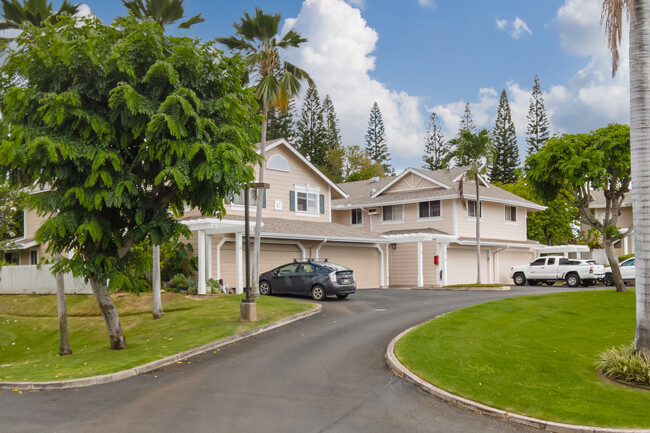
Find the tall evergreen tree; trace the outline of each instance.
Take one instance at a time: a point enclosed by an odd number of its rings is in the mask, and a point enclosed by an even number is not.
[[[471,107],[469,101],[465,105],[464,113],[461,119],[461,122],[459,130],[462,131],[467,131],[475,134],[476,128],[471,115]]]
[[[327,144],[327,132],[325,124],[324,111],[315,85],[311,84],[306,93],[301,110],[301,117],[297,124],[296,148],[313,164],[317,166],[325,166],[328,147]]]
[[[274,139],[285,138],[289,143],[293,145],[295,141],[295,124],[294,117],[295,107],[294,98],[292,97],[289,101],[287,110],[282,110],[277,107],[270,108],[267,118],[267,139],[271,140]]]
[[[494,153],[492,169],[490,174],[492,182],[513,183],[518,179],[515,171],[519,163],[519,154],[515,129],[506,92],[504,88],[501,94],[493,133]]]
[[[526,134],[527,149],[529,154],[535,153],[543,147],[550,134],[548,117],[547,117],[538,74],[534,80],[534,84],[530,102],[528,116],[527,114],[528,124]]]
[[[383,166],[386,173],[393,174],[395,173],[390,164],[390,154],[387,145],[387,140],[384,127],[382,115],[377,102],[374,102],[370,112],[367,133],[365,137],[365,145],[366,151],[370,157]]]
[[[329,149],[335,149],[341,146],[341,142],[340,123],[332,101],[329,95],[326,96],[323,102],[323,109],[327,139],[327,145]]]
[[[425,153],[422,158],[423,162],[423,168],[430,170],[436,170],[449,168],[451,153],[451,145],[447,142],[445,140],[442,134],[442,130],[439,117],[435,112],[432,112],[428,120],[428,125],[425,138]]]

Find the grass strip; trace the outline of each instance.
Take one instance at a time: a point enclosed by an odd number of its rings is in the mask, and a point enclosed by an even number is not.
[[[67,295],[68,323],[72,355],[62,357],[58,355],[59,345],[58,323],[55,296],[21,295],[0,295],[0,380],[5,382],[67,380],[116,372],[137,366],[255,328],[310,309],[311,304],[279,297],[263,297],[257,300],[258,323],[239,323],[239,311],[242,295],[232,295],[198,299],[177,294],[163,293],[164,318],[154,320],[151,313],[152,295],[116,294],[112,296],[117,308],[127,343],[127,349],[118,351],[110,351],[105,325],[94,298],[86,295]]]
[[[618,428],[650,428],[650,392],[612,383],[600,377],[595,368],[596,357],[607,348],[630,342],[634,338],[635,320],[635,292],[619,293],[612,291],[586,291],[513,298],[478,305],[455,311],[435,319],[409,333],[397,343],[395,351],[399,360],[418,376],[445,390],[499,409],[556,422]]]

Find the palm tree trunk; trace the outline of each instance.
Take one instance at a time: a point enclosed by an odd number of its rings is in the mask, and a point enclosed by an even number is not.
[[[153,297],[152,306],[153,319],[158,319],[163,317],[163,311],[161,297],[161,284],[160,261],[160,245],[154,245],[152,249],[153,262],[152,265],[152,293]]]
[[[611,267],[613,279],[615,284],[616,290],[620,292],[624,292],[627,291],[621,273],[618,259],[615,253],[614,246],[614,241],[609,235],[605,234],[603,237],[604,247],[605,252]]]
[[[630,70],[630,100],[631,114],[630,118],[631,150],[631,171],[634,184],[632,191],[633,204],[634,242],[636,257],[636,319],[635,350],[640,351],[650,357],[650,296],[649,289],[650,281],[648,273],[650,269],[650,245],[647,241],[650,236],[650,209],[647,205],[650,201],[650,57],[649,49],[650,35],[650,3],[646,0],[634,0],[635,19],[631,21],[630,30],[629,60]]]
[[[125,336],[122,331],[117,311],[106,286],[97,282],[94,278],[90,278],[90,284],[105,321],[106,327],[109,335],[110,349],[114,350],[118,350],[126,348]]]
[[[481,209],[479,191],[479,181],[478,174],[475,175],[476,191],[476,205],[475,209],[476,221],[476,237],[477,259],[477,284],[481,284],[481,263],[480,240],[480,225]]]
[[[59,327],[60,337],[60,348],[59,355],[62,356],[72,354],[71,345],[70,347],[67,320],[67,312],[65,292],[64,274],[60,272],[56,274],[57,294],[57,307]],[[61,259],[61,255],[57,254],[55,259],[60,260]]]
[[[259,188],[258,190],[256,208],[254,244],[252,267],[252,285],[250,293],[253,298],[259,298],[259,264],[260,256],[261,234],[263,196],[259,194]],[[262,115],[263,115],[262,128],[260,144],[260,155],[262,159],[262,163],[259,168],[258,183],[264,183],[265,153],[266,144],[268,107],[267,104],[263,104],[263,108]]]

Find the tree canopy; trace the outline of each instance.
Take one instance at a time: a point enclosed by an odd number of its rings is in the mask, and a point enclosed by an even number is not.
[[[185,13],[183,4],[185,0],[122,0],[123,5],[128,9],[131,14],[137,18],[144,19],[152,19],[164,28],[166,26],[184,18]],[[189,29],[192,25],[206,21],[200,14],[194,16],[178,25],[178,29]]]
[[[221,216],[225,211],[224,199],[240,191],[245,183],[253,180],[253,165],[261,160],[253,147],[259,132],[259,118],[253,90],[244,89],[241,80],[246,69],[242,58],[227,58],[210,43],[164,35],[163,29],[152,21],[120,18],[110,27],[93,18],[82,19],[63,18],[59,25],[38,29],[30,26],[17,38],[18,48],[9,51],[2,70],[0,107],[3,115],[0,125],[4,139],[0,145],[0,178],[7,177],[11,186],[41,189],[47,193],[31,195],[29,203],[39,214],[50,216],[36,234],[37,242],[47,243],[50,253],[72,252],[60,262],[61,269],[90,280],[95,296],[105,300],[105,284],[114,289],[139,290],[143,276],[130,266],[134,253],[130,247],[148,238],[159,245],[185,229],[174,216],[181,216],[186,206],[197,208],[204,214]],[[121,348],[125,344],[114,341],[109,327],[112,348]]]

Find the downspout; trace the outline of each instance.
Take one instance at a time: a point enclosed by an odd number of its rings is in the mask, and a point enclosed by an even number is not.
[[[327,237],[325,237],[322,242],[321,242],[315,246],[316,250],[315,251],[315,259],[319,259],[319,252],[322,246],[326,243],[327,243]],[[313,246],[312,248],[314,248]]]

